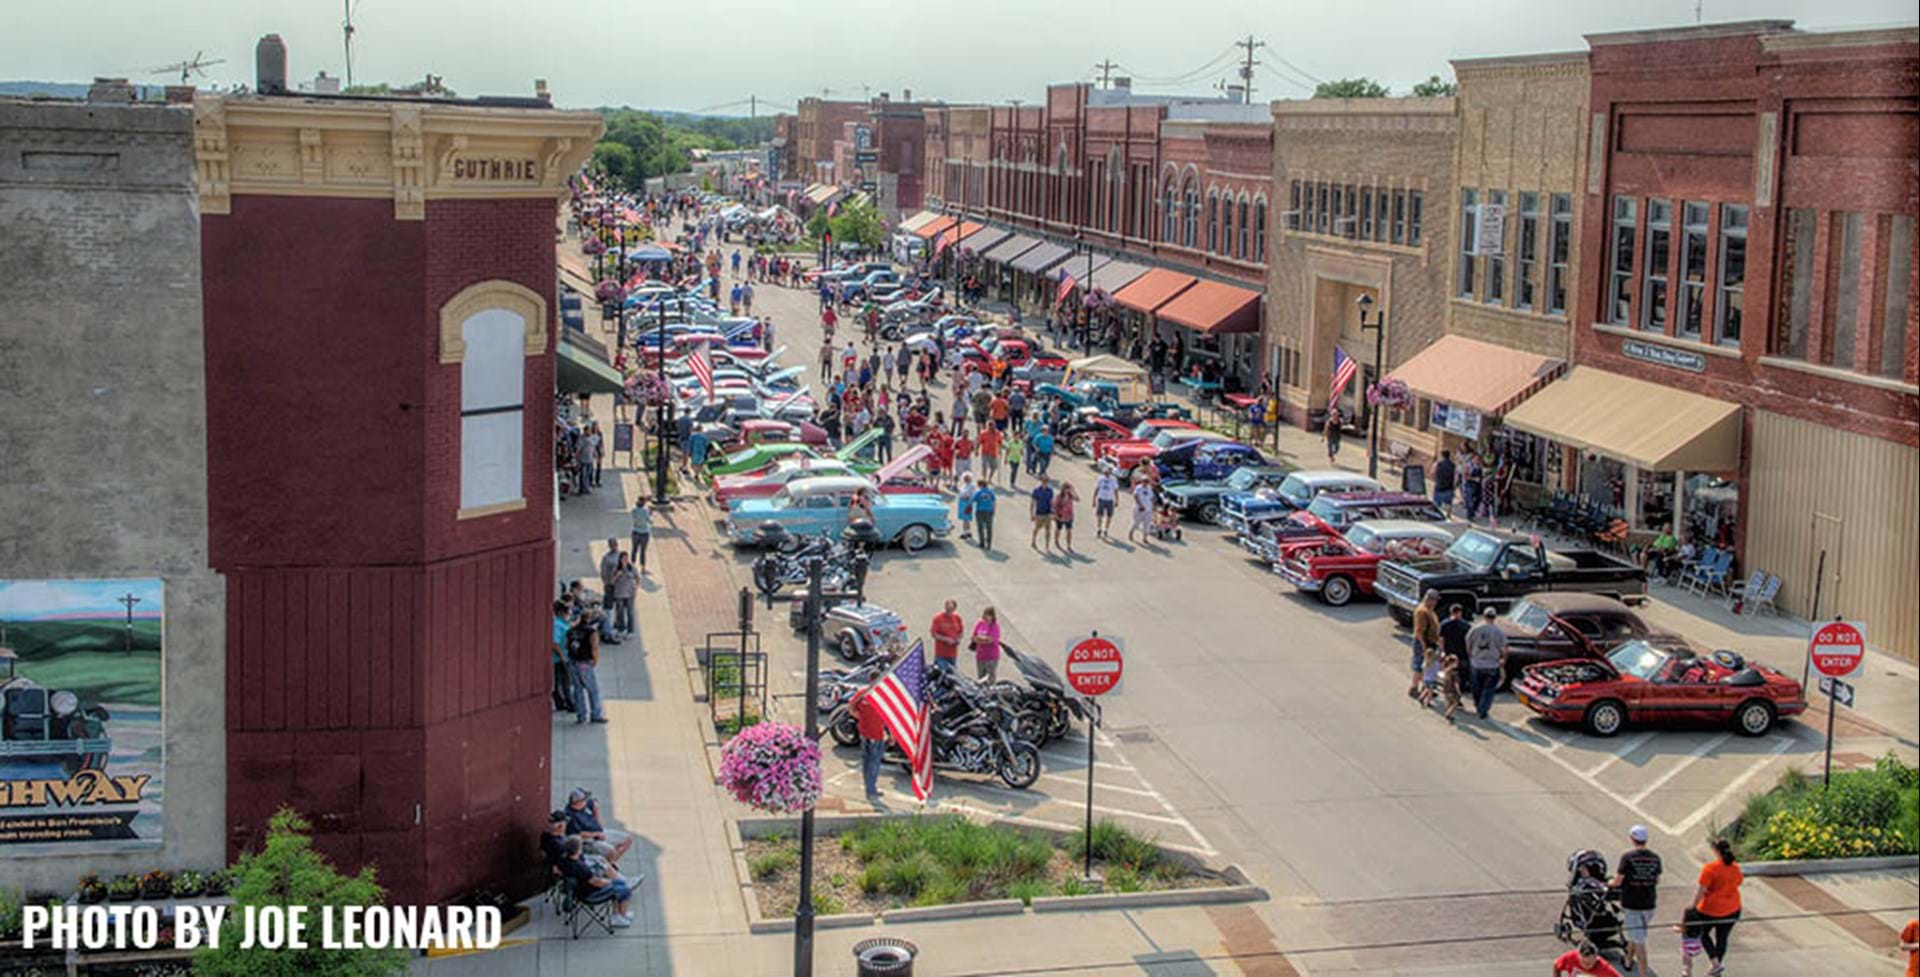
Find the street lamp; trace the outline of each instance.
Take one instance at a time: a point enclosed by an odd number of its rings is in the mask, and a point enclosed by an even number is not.
[[[1370,331],[1374,332],[1375,344],[1373,364],[1373,383],[1379,383],[1381,378],[1385,322],[1384,308],[1368,320],[1374,303],[1371,295],[1363,293],[1357,301],[1362,332]],[[1381,425],[1378,415],[1378,406],[1366,399],[1364,387],[1361,391],[1361,402],[1366,405],[1368,420],[1368,473],[1370,478],[1378,478],[1379,437]]]
[[[664,372],[666,352],[667,303],[663,297],[659,300],[656,339],[656,363],[659,401],[656,407],[656,446],[653,499],[656,504],[667,504],[668,454],[667,430],[672,421],[672,392],[665,379]]]

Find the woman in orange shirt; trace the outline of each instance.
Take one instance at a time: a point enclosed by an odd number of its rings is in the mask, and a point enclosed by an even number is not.
[[[1704,950],[1711,962],[1709,977],[1719,977],[1731,930],[1740,916],[1741,900],[1739,889],[1743,879],[1742,871],[1736,863],[1731,845],[1726,839],[1717,839],[1712,843],[1718,857],[1702,867],[1692,903],[1683,915],[1682,934],[1682,976],[1691,977],[1693,958]]]

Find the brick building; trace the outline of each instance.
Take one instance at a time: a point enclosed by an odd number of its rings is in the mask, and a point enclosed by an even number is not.
[[[1275,101],[1272,105],[1274,151],[1272,168],[1276,202],[1268,267],[1267,363],[1279,381],[1283,415],[1290,422],[1317,428],[1326,410],[1336,346],[1356,362],[1359,371],[1338,400],[1345,418],[1364,429],[1369,419],[1363,390],[1374,378],[1375,335],[1360,328],[1358,300],[1365,295],[1385,320],[1382,364],[1388,373],[1439,339],[1445,331],[1449,296],[1448,215],[1454,206],[1455,102],[1451,97]],[[1427,439],[1413,411],[1393,412],[1381,434],[1383,451],[1397,443],[1411,448]]]
[[[834,158],[834,143],[841,138],[845,122],[866,122],[869,106],[868,102],[831,100],[809,97],[797,102],[793,125],[791,178],[806,182],[835,182],[838,178],[831,171]]]
[[[773,134],[770,141],[769,170],[776,181],[797,181],[799,177],[795,161],[796,154],[795,115],[782,113],[775,116],[773,122]]]
[[[1818,585],[1821,613],[1865,621],[1871,643],[1912,658],[1918,641],[1912,595],[1920,585],[1913,555],[1920,546],[1915,338],[1915,239],[1920,36],[1914,29],[1804,34],[1782,20],[1591,36],[1590,114],[1578,285],[1572,304],[1575,369],[1509,414],[1508,422],[1569,446],[1569,484],[1618,508],[1638,526],[1674,525],[1698,541],[1732,546],[1737,576],[1765,570],[1782,580],[1781,606],[1809,615]]]
[[[934,210],[956,207],[977,212],[986,206],[987,171],[991,160],[991,108],[984,106],[934,106],[923,109],[926,139],[924,171],[927,181],[923,205]]]
[[[872,194],[881,211],[891,222],[924,206],[926,190],[926,103],[916,103],[908,90],[898,102],[883,92],[869,110],[872,130]]]

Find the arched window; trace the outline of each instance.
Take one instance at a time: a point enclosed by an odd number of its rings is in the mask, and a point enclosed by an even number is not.
[[[1267,202],[1264,196],[1255,197],[1254,206],[1254,248],[1253,257],[1256,262],[1264,262],[1266,258],[1267,232]]]
[[[1056,193],[1057,209],[1053,219],[1064,223],[1071,220],[1068,167],[1069,157],[1065,146],[1061,145],[1057,147],[1056,160]]]
[[[1179,212],[1179,206],[1177,192],[1173,177],[1169,175],[1166,185],[1163,206],[1163,215],[1162,240],[1167,243],[1176,243]]]
[[[1251,257],[1249,208],[1250,204],[1248,196],[1243,191],[1238,197],[1238,213],[1239,235],[1235,252],[1237,258],[1245,259]]]
[[[1219,197],[1216,191],[1209,189],[1207,194],[1206,215],[1206,248],[1209,253],[1217,250],[1219,242]]]
[[[1184,205],[1181,241],[1182,245],[1189,248],[1195,247],[1198,236],[1198,229],[1200,205],[1199,185],[1190,173],[1184,184]]]
[[[1110,231],[1118,231],[1121,226],[1121,202],[1124,197],[1125,186],[1121,157],[1117,148],[1109,152],[1106,175],[1109,185],[1107,191],[1107,210],[1105,227]]]
[[[1222,234],[1217,253],[1229,256],[1233,256],[1235,225],[1233,194],[1229,191],[1223,195],[1222,216]]]
[[[460,490],[458,518],[471,518],[524,508],[526,501],[523,460],[526,446],[525,391],[526,357],[545,353],[547,337],[545,301],[540,295],[516,283],[489,280],[469,287],[451,298],[441,309],[440,362],[460,365],[461,403],[459,436]]]

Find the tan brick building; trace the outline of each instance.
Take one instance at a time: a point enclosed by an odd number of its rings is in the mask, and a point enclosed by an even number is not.
[[[1375,336],[1361,329],[1357,301],[1365,294],[1386,320],[1383,359],[1387,372],[1440,338],[1446,326],[1455,188],[1455,103],[1453,98],[1274,101],[1272,248],[1268,258],[1267,367],[1278,379],[1287,421],[1311,427],[1321,423],[1326,409],[1336,345],[1358,364],[1359,373],[1340,398],[1343,414],[1364,429],[1365,386],[1373,379]],[[1383,451],[1395,443],[1410,447],[1423,435],[1411,410],[1382,430]]]

